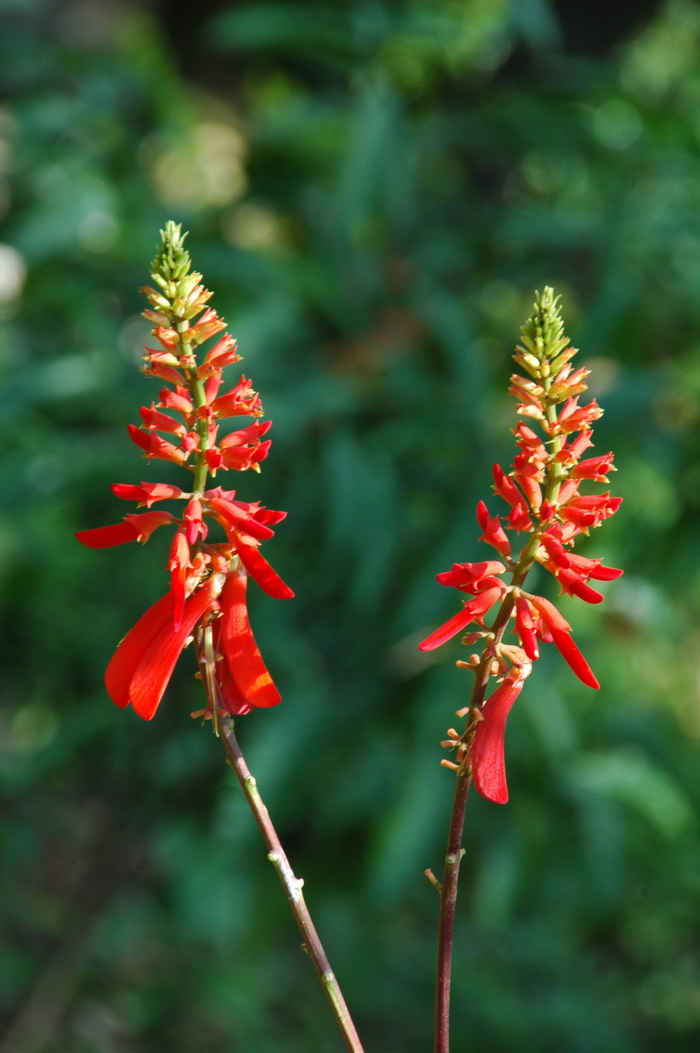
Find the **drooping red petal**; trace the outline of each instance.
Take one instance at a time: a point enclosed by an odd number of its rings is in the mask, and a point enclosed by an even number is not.
[[[117,524],[76,532],[75,537],[84,545],[91,548],[98,549],[115,546],[136,540],[139,532],[130,522],[124,521]]]
[[[227,661],[223,654],[219,636],[220,618],[214,622],[214,647],[223,658],[216,665],[216,677],[219,690],[219,700],[225,712],[235,716],[248,714],[254,708],[241,694],[233,678]]]
[[[471,756],[472,776],[476,790],[484,797],[498,804],[505,804],[508,800],[508,793],[505,768],[504,741],[506,722],[510,711],[523,686],[523,681],[511,681],[506,679],[493,693],[483,707],[483,718],[477,726]]]
[[[162,698],[179,656],[191,632],[211,605],[216,593],[216,583],[210,578],[207,583],[193,594],[186,602],[180,626],[176,631],[169,619],[156,633],[136,668],[129,689],[129,700],[136,713],[144,719],[151,720]]]
[[[494,588],[483,591],[471,600],[455,615],[431,634],[418,645],[419,649],[425,652],[433,650],[454,637],[474,620],[479,620],[498,600],[502,594],[502,588]]]
[[[583,683],[595,689],[599,689],[600,685],[591,668],[568,632],[563,632],[554,628],[550,629],[552,640],[559,651],[572,670]]]
[[[113,702],[122,709],[129,704],[129,689],[135,670],[154,639],[163,627],[170,619],[172,608],[171,595],[168,593],[147,610],[120,643],[105,672],[105,681],[108,692]]]
[[[247,574],[241,570],[229,573],[219,600],[222,614],[218,622],[218,637],[219,647],[240,697],[252,706],[269,708],[281,702],[281,697],[263,660],[252,633],[247,613],[246,600]]]
[[[237,534],[232,534],[230,538],[243,564],[250,575],[263,590],[273,598],[288,599],[294,597],[294,592],[281,578],[261,554],[257,548],[243,542]]]

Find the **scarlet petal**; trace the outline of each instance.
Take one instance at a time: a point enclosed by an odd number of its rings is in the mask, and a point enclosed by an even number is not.
[[[223,658],[217,665],[216,676],[219,689],[220,700],[225,711],[232,715],[244,715],[250,712],[253,707],[241,694],[233,678],[227,660]],[[219,619],[214,626],[215,635],[214,644],[218,651],[222,652],[218,631]]]
[[[614,580],[623,575],[624,571],[621,569],[603,566],[601,563],[594,570],[590,572],[590,577],[595,580],[601,580],[603,581]]]
[[[507,718],[514,702],[522,689],[522,682],[513,682],[506,680],[494,692],[483,707],[483,719],[477,727],[471,756],[472,776],[475,787],[482,796],[498,804],[505,804],[508,800],[508,793],[505,768],[504,739]]]
[[[154,639],[170,618],[172,607],[171,597],[169,593],[153,605],[139,620],[120,643],[106,670],[105,679],[107,690],[113,702],[121,708],[127,707],[129,700],[129,690],[134,672]]]
[[[287,599],[294,597],[294,592],[284,582],[277,573],[255,547],[242,542],[239,536],[233,535],[231,539],[242,562],[248,572],[265,592],[274,598]]]
[[[417,646],[421,651],[431,651],[451,639],[474,620],[479,620],[502,595],[501,587],[486,590],[475,597],[466,604],[463,609],[436,630]]]
[[[247,576],[244,572],[234,571],[229,574],[219,599],[222,615],[219,621],[219,645],[240,698],[252,706],[268,708],[281,702],[281,697],[263,660],[252,633],[246,607],[246,594]]]
[[[600,685],[591,668],[568,632],[563,632],[557,629],[550,629],[552,640],[564,659],[582,682],[593,689],[599,689]]]
[[[130,523],[125,521],[117,524],[76,532],[75,537],[84,545],[91,548],[98,549],[115,546],[136,540],[139,531]]]
[[[129,700],[136,713],[144,719],[149,720],[153,717],[164,693],[182,649],[195,626],[211,605],[214,598],[213,583],[209,582],[187,599],[179,629],[175,630],[169,619],[156,633],[136,668],[129,689]],[[165,597],[169,605],[170,597]]]
[[[542,622],[546,630],[551,633],[557,631],[562,633],[566,633],[570,631],[571,627],[552,603],[543,597],[533,595],[528,598],[538,611]]]

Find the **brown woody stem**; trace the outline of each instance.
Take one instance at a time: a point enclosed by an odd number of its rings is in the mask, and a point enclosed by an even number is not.
[[[453,947],[455,915],[460,865],[464,850],[461,843],[467,799],[471,778],[469,771],[460,770],[458,774],[447,845],[442,884],[440,888],[440,911],[435,1016],[435,1053],[449,1053],[450,1031],[450,1007],[452,952]]]
[[[337,980],[333,972],[303,896],[303,880],[296,877],[274,827],[267,808],[262,799],[255,779],[249,770],[235,735],[233,718],[224,713],[220,704],[219,692],[216,676],[216,657],[213,650],[211,625],[202,627],[197,645],[202,672],[215,732],[222,740],[228,759],[252,812],[268,851],[267,858],[274,866],[303,938],[302,948],[311,959],[330,1004],[338,1026],[350,1053],[363,1053],[363,1048]]]
[[[229,762],[244,793],[268,849],[268,858],[275,868],[303,938],[303,949],[310,957],[332,1008],[338,1026],[348,1049],[353,1053],[363,1053],[363,1048],[336,978],[333,972],[305,902],[302,890],[303,881],[295,876],[271,820],[267,809],[258,791],[256,781],[249,771],[235,735],[232,719],[222,719],[220,723],[220,733]]]

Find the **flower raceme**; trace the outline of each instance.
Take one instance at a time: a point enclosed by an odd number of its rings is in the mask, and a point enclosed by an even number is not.
[[[536,297],[532,315],[523,328],[514,359],[527,375],[513,375],[509,392],[517,399],[520,421],[514,431],[518,451],[509,474],[496,464],[493,470],[495,493],[505,502],[508,512],[492,516],[484,502],[479,502],[476,512],[482,540],[495,549],[499,559],[453,565],[451,570],[437,575],[437,581],[468,595],[461,610],[421,642],[420,649],[429,652],[475,625],[463,638],[467,646],[483,640],[483,652],[457,664],[476,673],[471,703],[457,714],[468,718],[466,729],[461,735],[451,728],[443,745],[456,750],[459,763],[442,762],[461,773],[470,771],[478,793],[499,804],[508,802],[504,754],[504,739],[507,716],[540,654],[540,643],[552,643],[583,684],[598,689],[599,682],[571,636],[571,627],[551,601],[524,588],[529,570],[537,563],[554,576],[562,593],[597,605],[604,596],[589,583],[617,579],[623,572],[571,551],[575,541],[615,513],[622,500],[606,493],[580,494],[582,482],[606,483],[613,468],[613,454],[581,458],[592,445],[592,425],[603,413],[595,400],[580,406],[589,370],[571,367],[575,351],[565,336],[557,299],[549,287]],[[512,554],[516,535],[525,535],[519,554]],[[505,642],[505,633],[511,625],[517,643]],[[500,682],[486,698],[492,676]]]
[[[125,515],[120,523],[78,532],[76,538],[90,548],[104,548],[134,541],[145,542],[162,526],[175,527],[167,567],[170,574],[170,591],[153,605],[122,640],[104,675],[110,697],[121,708],[130,704],[140,717],[151,720],[161,700],[180,654],[192,637],[211,689],[207,715],[217,719],[217,712],[240,714],[279,703],[280,697],[255,643],[247,613],[246,592],[249,575],[268,595],[284,600],[294,595],[260,552],[260,544],[274,535],[273,527],[287,514],[236,499],[236,491],[207,486],[208,477],[225,470],[257,470],[269,451],[270,439],[264,439],[271,422],[260,422],[263,411],[260,399],[245,375],[229,390],[221,393],[224,368],[240,361],[234,340],[225,332],[225,323],[207,303],[211,296],[192,267],[180,227],[170,221],[162,232],[162,243],[151,267],[154,286],[143,289],[151,307],[143,315],[154,323],[153,335],[161,346],[146,349],[144,373],[165,383],[158,401],[140,409],[141,426],[128,425],[129,435],[148,460],[166,460],[192,472],[192,482],[188,491],[167,483],[113,484],[112,494],[147,511]],[[228,418],[252,417],[254,422],[219,436],[220,422]],[[185,502],[182,516],[154,507],[164,501]],[[216,523],[225,540],[212,542],[209,537],[210,521]],[[214,337],[219,337],[207,350],[204,345]]]

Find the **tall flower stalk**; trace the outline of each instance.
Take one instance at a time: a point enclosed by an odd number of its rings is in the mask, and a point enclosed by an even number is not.
[[[163,382],[158,401],[140,409],[141,425],[128,425],[129,435],[146,459],[172,462],[191,474],[186,490],[169,483],[112,484],[113,494],[147,511],[126,514],[119,523],[78,532],[77,539],[90,548],[102,548],[137,541],[145,543],[161,526],[174,527],[168,562],[169,591],[142,616],[121,642],[106,669],[105,682],[110,697],[120,708],[131,706],[145,721],[154,718],[181,652],[192,642],[206,694],[206,707],[192,715],[211,720],[251,808],[304,939],[304,947],[313,962],[349,1051],[363,1053],[360,1041],[304,901],[301,881],[294,874],[234,734],[233,717],[278,704],[282,700],[253,637],[246,601],[248,577],[272,598],[289,599],[294,594],[260,552],[261,544],[275,535],[272,528],[287,515],[237,498],[236,493],[209,482],[224,471],[258,471],[271,446],[260,398],[245,375],[223,393],[224,369],[240,361],[235,341],[226,331],[226,324],[208,304],[212,295],[192,267],[180,226],[170,221],[161,233],[161,244],[151,266],[153,285],[142,290],[150,305],[143,316],[153,323],[152,334],[159,346],[145,349],[144,373]],[[250,417],[251,422],[224,432],[224,421]],[[162,502],[184,503],[181,515],[161,509]],[[220,540],[210,539],[211,525],[218,529]]]
[[[571,366],[576,352],[566,337],[558,303],[551,287],[536,296],[531,316],[522,328],[514,359],[526,375],[512,375],[510,393],[516,398],[521,419],[514,431],[518,451],[509,474],[496,464],[493,470],[495,492],[505,503],[509,511],[492,516],[482,500],[476,512],[483,539],[500,557],[473,563],[456,563],[436,580],[469,596],[462,609],[420,643],[420,650],[431,651],[461,633],[467,647],[481,646],[456,665],[474,674],[470,702],[456,713],[466,721],[462,731],[450,728],[443,744],[454,756],[441,762],[456,773],[456,786],[442,884],[429,873],[441,896],[435,1024],[435,1053],[448,1053],[451,971],[455,910],[467,797],[471,781],[482,796],[501,805],[508,801],[503,742],[507,718],[545,644],[552,643],[576,675],[587,687],[600,688],[596,677],[573,639],[571,627],[552,601],[525,588],[529,572],[537,563],[552,575],[563,593],[597,605],[604,598],[589,582],[616,579],[623,571],[604,566],[601,559],[583,557],[571,551],[579,535],[588,533],[616,512],[622,500],[609,493],[581,494],[584,482],[607,483],[609,473],[614,470],[612,453],[583,458],[592,444],[592,424],[603,414],[595,399],[580,406],[589,371]]]

